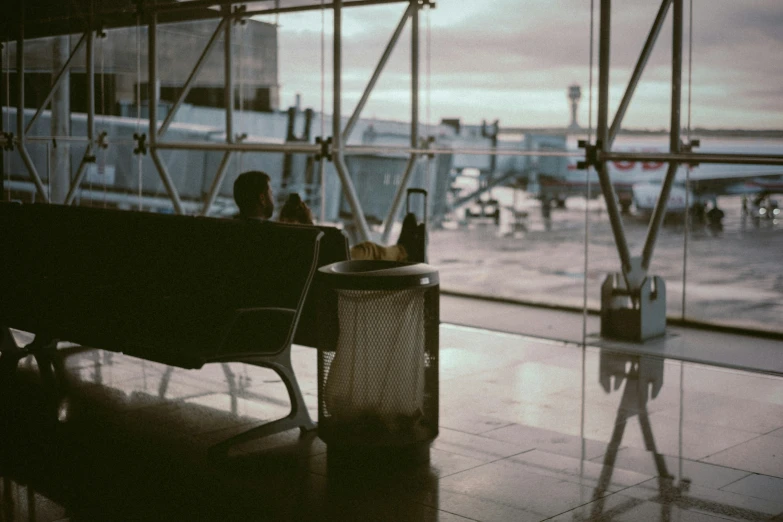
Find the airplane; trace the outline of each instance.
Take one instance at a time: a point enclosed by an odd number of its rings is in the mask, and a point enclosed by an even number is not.
[[[760,213],[768,218],[780,215],[770,195],[783,193],[783,167],[772,165],[705,164],[679,165],[667,204],[667,213],[671,215],[684,214],[687,202],[691,210],[703,210],[708,203],[717,208],[717,197],[727,195],[741,195],[751,199],[753,206],[765,210]],[[614,161],[607,164],[620,209],[628,214],[633,208],[638,215],[649,216],[654,210],[668,166],[664,161]],[[561,207],[568,196],[586,196],[589,188],[591,198],[601,194],[597,173],[593,170],[587,175],[576,167],[579,158],[569,156],[566,171],[539,176],[539,199],[545,202],[556,202]],[[783,151],[783,140],[778,138],[720,137],[705,136],[700,138],[698,152],[722,154],[737,154],[780,155]],[[614,151],[635,152],[668,152],[668,138],[664,136],[621,136],[615,140]],[[577,137],[570,137],[567,147],[573,151],[579,150],[576,146]]]
[[[488,140],[485,125],[473,129],[474,136],[452,144],[455,150],[453,166],[459,172],[451,184],[456,194],[454,208],[466,205],[465,218],[494,217],[497,223],[497,201],[490,195],[493,187],[510,186],[523,189],[540,201],[543,217],[548,217],[552,207],[564,208],[569,197],[599,197],[601,193],[597,172],[577,169],[577,163],[584,158],[584,150],[577,147],[578,140],[588,137],[556,129],[542,130],[502,129],[494,122],[494,133],[506,133],[501,140]],[[685,213],[686,203],[693,212],[706,211],[707,205],[717,209],[717,197],[727,195],[744,195],[752,201],[747,213],[759,217],[776,217],[781,214],[770,195],[783,193],[783,167],[771,165],[704,164],[697,165],[679,165],[667,204],[667,219],[677,219]],[[609,174],[620,209],[628,214],[633,210],[637,216],[650,217],[655,207],[669,165],[661,161],[613,161],[608,163]],[[779,137],[755,137],[749,134],[733,136],[704,134],[696,151],[706,153],[776,155],[783,154],[783,140]],[[653,133],[619,134],[612,150],[627,152],[668,152],[668,136]],[[497,156],[484,155],[465,157],[458,153],[460,147],[475,148],[479,146],[494,150]],[[503,155],[504,151],[541,151],[567,153],[562,156],[539,156]],[[458,178],[465,178],[478,187],[467,191]]]

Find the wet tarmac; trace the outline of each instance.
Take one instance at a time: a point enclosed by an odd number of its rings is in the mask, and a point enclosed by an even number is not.
[[[600,310],[600,286],[608,274],[619,270],[620,262],[609,220],[602,201],[590,201],[585,212],[585,200],[571,198],[566,209],[553,209],[549,221],[542,218],[538,201],[525,201],[521,206],[529,215],[514,229],[511,223],[511,213],[504,209],[499,227],[489,219],[446,223],[444,228],[430,230],[429,262],[440,270],[442,291],[578,308],[584,304],[584,285],[586,272],[588,309]],[[777,332],[783,331],[783,219],[753,219],[743,215],[740,196],[719,198],[719,205],[725,212],[722,231],[715,230],[704,224],[692,225],[686,236],[683,222],[668,224],[659,232],[649,274],[662,276],[666,284],[668,316],[715,324]],[[625,215],[623,221],[631,256],[641,255],[648,231],[647,221],[639,216]],[[587,264],[585,268],[585,238],[587,234]],[[589,230],[584,226],[587,217]]]

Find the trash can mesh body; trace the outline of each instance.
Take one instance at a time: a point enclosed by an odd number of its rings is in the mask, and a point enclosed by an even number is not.
[[[332,310],[319,317],[319,336],[323,341],[319,349],[319,437],[329,444],[349,446],[399,446],[432,441],[438,434],[438,371],[439,286],[430,286],[395,290],[366,290],[331,288],[326,290],[322,304]]]

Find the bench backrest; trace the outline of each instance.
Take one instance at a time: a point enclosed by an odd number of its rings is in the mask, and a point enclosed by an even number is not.
[[[196,367],[213,360],[237,360],[255,354],[273,354],[283,350],[292,338],[318,260],[321,231],[313,227],[299,227],[282,224],[49,205],[20,205],[1,203],[0,212],[0,325],[136,356],[182,367]]]

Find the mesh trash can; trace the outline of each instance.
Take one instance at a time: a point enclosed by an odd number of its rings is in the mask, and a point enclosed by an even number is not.
[[[329,458],[382,457],[420,461],[429,459],[429,446],[438,434],[439,279],[437,270],[427,264],[384,261],[345,261],[322,267],[319,271],[322,292],[319,319],[319,352],[318,369],[319,401],[319,436],[327,445]]]

